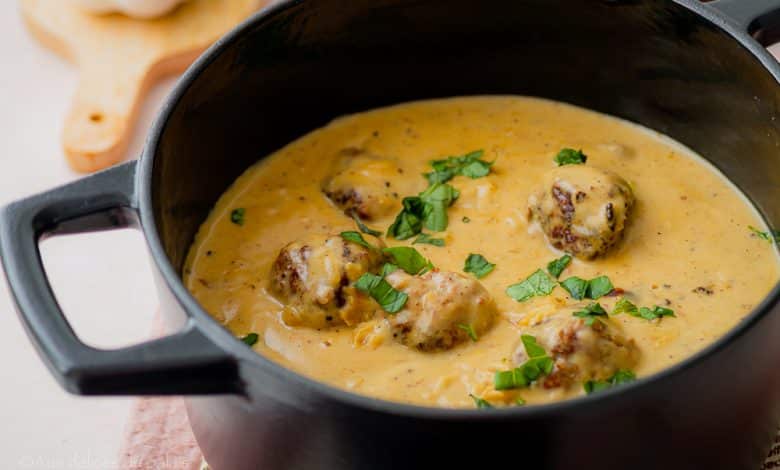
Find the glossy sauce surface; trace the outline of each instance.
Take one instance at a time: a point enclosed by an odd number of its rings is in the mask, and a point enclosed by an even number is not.
[[[553,158],[562,147],[581,148],[588,157],[587,165],[610,170],[627,180],[637,198],[622,242],[605,256],[589,261],[574,259],[562,277],[577,276],[587,279],[606,274],[638,306],[662,305],[674,310],[676,316],[650,322],[624,314],[606,319],[610,327],[635,340],[642,355],[634,372],[640,377],[655,373],[705,347],[740,321],[762,300],[779,278],[777,249],[753,235],[747,226],[765,227],[755,211],[726,179],[696,155],[667,138],[633,124],[565,104],[525,97],[469,97],[409,103],[342,118],[297,140],[247,170],[221,198],[197,235],[185,267],[185,284],[207,311],[239,337],[254,331],[260,338],[253,349],[286,367],[341,388],[384,399],[443,407],[474,407],[470,393],[496,404],[512,404],[520,396],[529,404],[553,401],[584,393],[581,386],[549,389],[538,387],[502,392],[493,389],[493,372],[513,367],[512,356],[523,334],[542,334],[547,317],[566,315],[583,306],[559,286],[549,295],[517,303],[504,290],[562,254],[549,246],[540,230],[527,220],[527,202],[547,172],[554,168]],[[289,242],[315,234],[327,235],[355,229],[355,223],[321,193],[322,184],[334,170],[336,156],[346,148],[358,148],[393,160],[404,172],[389,171],[382,177],[397,194],[396,211],[367,225],[384,232],[392,222],[404,196],[415,195],[428,186],[421,174],[431,170],[428,161],[483,148],[486,160],[495,161],[490,176],[476,179],[459,176],[449,181],[461,194],[449,211],[450,224],[445,232],[433,234],[446,240],[446,246],[413,245],[442,270],[462,272],[468,253],[480,253],[497,267],[480,281],[495,299],[500,314],[494,327],[476,342],[465,343],[445,352],[422,352],[371,334],[372,324],[318,330],[285,325],[282,305],[269,292],[269,270],[280,249]],[[245,208],[243,226],[231,222],[231,211]],[[603,297],[598,301],[609,312],[619,297]],[[412,242],[383,238],[390,247]]]

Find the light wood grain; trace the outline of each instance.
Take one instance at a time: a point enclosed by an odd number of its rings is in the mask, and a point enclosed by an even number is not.
[[[80,71],[79,84],[64,125],[62,144],[70,166],[80,172],[96,171],[123,160],[140,103],[151,85],[164,76],[184,70],[204,49],[267,2],[263,0],[191,0],[164,17],[152,20],[133,19],[119,14],[96,15],[83,12],[66,0],[21,0],[21,10],[27,26],[43,44],[75,63]]]

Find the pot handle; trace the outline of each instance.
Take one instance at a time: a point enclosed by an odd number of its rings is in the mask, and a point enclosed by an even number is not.
[[[716,0],[706,5],[713,7],[744,30],[751,34],[767,25],[755,24],[756,20],[759,20],[766,15],[780,10],[780,2],[777,0]],[[772,18],[771,21],[780,24],[777,18]]]
[[[54,296],[41,261],[38,245],[39,240],[46,236],[127,227],[139,227],[135,191],[136,162],[129,162],[53,190],[12,203],[0,211],[0,256],[18,313],[29,336],[52,373],[67,391],[82,395],[150,395],[240,393],[236,360],[208,339],[191,321],[181,331],[166,337],[115,350],[100,350],[82,343],[69,325]]]

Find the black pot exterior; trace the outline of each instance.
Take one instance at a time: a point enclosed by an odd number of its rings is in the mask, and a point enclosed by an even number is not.
[[[670,135],[708,158],[747,194],[773,227],[780,226],[780,141],[778,65],[741,30],[749,28],[759,37],[772,37],[774,0],[722,0],[715,5],[736,19],[732,21],[694,0],[433,0],[310,0],[287,2],[255,17],[216,45],[185,76],[155,125],[137,170],[131,165],[89,179],[101,194],[119,177],[135,177],[135,190],[124,189],[109,200],[93,197],[95,212],[118,204],[138,212],[154,260],[163,313],[170,328],[186,331],[166,343],[153,342],[95,362],[96,353],[72,344],[66,327],[29,312],[38,309],[57,315],[55,303],[35,303],[47,290],[27,292],[20,272],[33,256],[14,257],[15,240],[28,236],[8,226],[31,223],[37,236],[60,223],[48,197],[5,209],[0,235],[0,251],[24,323],[55,375],[74,393],[173,393],[199,396],[186,399],[193,430],[208,461],[216,469],[424,469],[463,464],[489,468],[528,466],[537,468],[758,469],[780,419],[780,310],[777,287],[749,318],[720,341],[678,366],[617,390],[552,405],[492,410],[443,410],[388,403],[339,391],[285,370],[251,351],[209,317],[183,287],[179,276],[190,242],[218,197],[250,164],[284,144],[340,115],[410,100],[461,95],[514,94],[548,97],[622,117]],[[127,224],[103,218],[98,227]],[[57,197],[74,191],[68,187],[49,193]]]

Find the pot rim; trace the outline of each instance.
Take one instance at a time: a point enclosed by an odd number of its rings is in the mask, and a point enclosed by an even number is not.
[[[678,363],[631,383],[595,394],[576,397],[556,402],[525,407],[499,407],[486,412],[477,409],[439,408],[391,401],[350,392],[311,378],[283,366],[248,348],[208,314],[186,288],[163,248],[154,216],[152,197],[152,178],[155,156],[169,120],[183,96],[208,66],[252,29],[271,17],[300,5],[305,0],[282,0],[255,13],[213,44],[187,69],[165,101],[152,126],[140,158],[135,181],[142,229],[157,270],[161,273],[167,285],[188,316],[209,339],[238,360],[249,362],[266,372],[295,386],[300,386],[344,405],[356,407],[372,412],[417,418],[444,420],[475,420],[486,421],[511,418],[541,419],[547,416],[565,414],[575,408],[593,407],[618,396],[628,399],[640,389],[682,373],[719,351],[744,334],[770,312],[773,306],[780,301],[780,281],[776,284],[752,312],[714,342]],[[757,42],[735,22],[713,7],[695,0],[670,0],[675,4],[682,6],[721,30],[736,41],[764,67],[780,85],[780,64]]]

